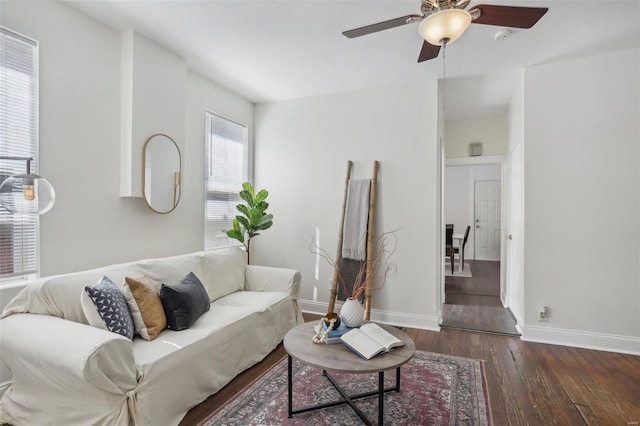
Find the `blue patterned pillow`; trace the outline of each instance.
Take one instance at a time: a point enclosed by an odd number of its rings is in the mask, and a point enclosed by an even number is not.
[[[90,325],[105,329],[112,332],[120,334],[132,340],[134,333],[134,324],[125,298],[118,286],[111,281],[108,277],[104,276],[95,286],[86,286],[81,299],[83,310]]]

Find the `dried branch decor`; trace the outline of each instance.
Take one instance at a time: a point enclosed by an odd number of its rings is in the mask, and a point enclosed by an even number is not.
[[[375,290],[379,290],[383,288],[389,276],[395,276],[397,272],[397,264],[390,262],[390,259],[397,249],[397,234],[398,229],[384,233],[375,240],[375,247],[373,260],[373,273],[368,277],[366,273],[366,261],[359,261],[359,269],[354,281],[350,297],[357,300],[366,289]],[[339,264],[331,257],[327,251],[318,246],[318,245],[313,237],[309,247],[310,252],[319,256],[325,260],[337,273],[339,284],[346,296],[348,293],[348,287],[339,269]]]

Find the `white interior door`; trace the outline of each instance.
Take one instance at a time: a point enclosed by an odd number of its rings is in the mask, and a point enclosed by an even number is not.
[[[474,212],[475,216],[474,226],[475,256],[475,260],[489,260],[500,261],[501,227],[501,181],[490,180],[492,181],[476,181],[474,198],[475,202]]]

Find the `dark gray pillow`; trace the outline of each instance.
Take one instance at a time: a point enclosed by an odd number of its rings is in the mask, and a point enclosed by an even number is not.
[[[170,285],[162,284],[160,292],[160,296],[167,319],[168,329],[179,331],[189,328],[199,317],[210,309],[210,304],[209,297],[202,283],[193,272],[190,272],[182,281],[179,285]]]

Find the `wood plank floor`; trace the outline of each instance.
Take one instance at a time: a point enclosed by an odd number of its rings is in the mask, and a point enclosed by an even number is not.
[[[466,330],[473,330],[515,335],[519,335],[516,328],[516,321],[508,308],[504,308],[500,299],[500,262],[488,261],[478,261],[470,260],[469,263],[473,277],[445,276],[445,303],[442,307],[442,328],[452,328]]]
[[[406,332],[414,339],[417,349],[484,360],[493,417],[495,425],[637,425],[640,420],[640,356],[629,355],[526,342],[516,337],[449,329],[438,332],[404,328]],[[259,376],[286,354],[281,344],[263,361],[240,375],[218,393],[190,411],[180,425],[195,425]],[[305,314],[305,321],[316,320],[319,316]]]

